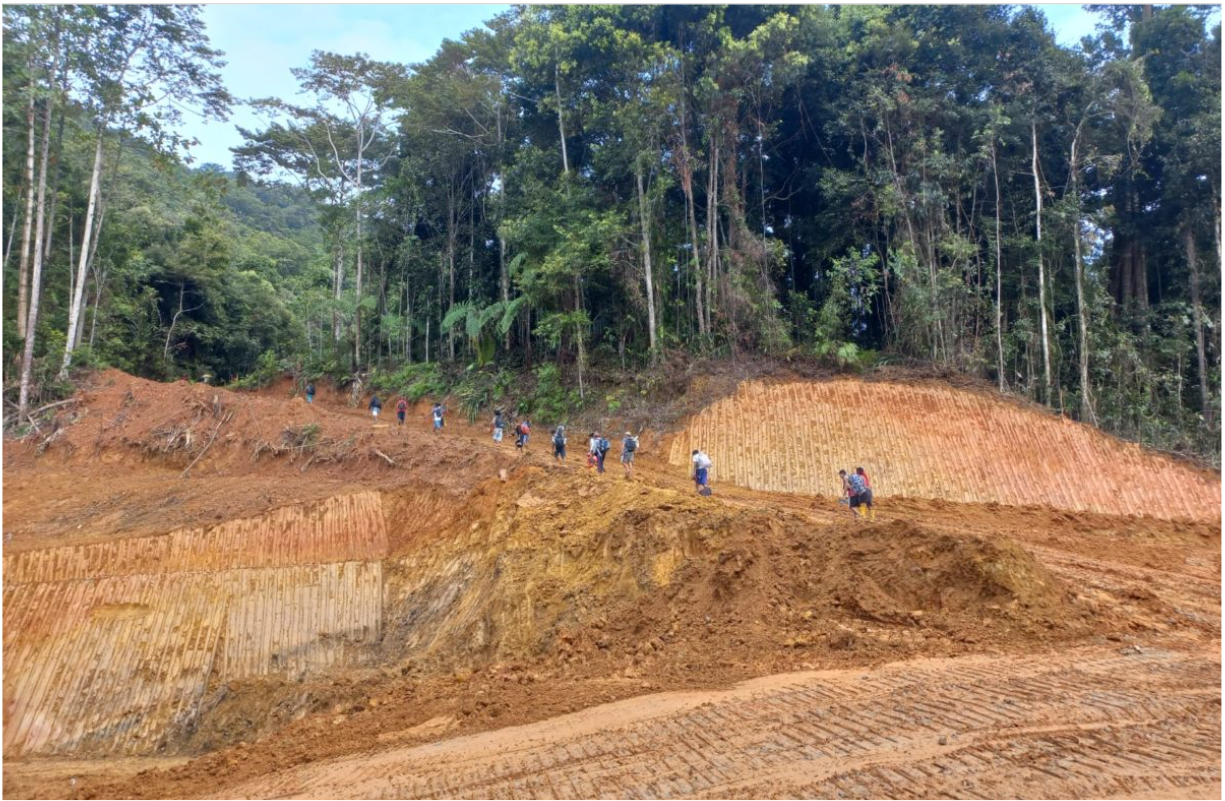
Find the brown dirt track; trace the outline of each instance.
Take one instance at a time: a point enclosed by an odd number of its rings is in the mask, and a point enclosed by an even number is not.
[[[1072,509],[1080,497],[1105,508],[1110,495],[993,496],[976,502],[890,496],[885,487],[907,487],[909,471],[947,457],[948,448],[919,458],[908,429],[888,429],[909,444],[894,462],[869,463],[881,500],[876,524],[857,524],[832,498],[717,484],[714,499],[699,499],[669,456],[688,447],[693,426],[671,439],[650,431],[632,483],[611,460],[605,477],[579,466],[573,437],[569,464],[554,464],[541,431],[524,457],[489,442],[485,430],[452,420],[443,436],[430,435],[424,409],[415,409],[406,432],[328,398],[312,407],[277,392],[239,395],[197,386],[155,384],[106,372],[41,455],[33,443],[5,448],[4,583],[5,796],[54,797],[388,797],[1135,796],[1212,797],[1220,794],[1220,475],[1177,465],[1219,495],[1215,509],[1198,495],[1182,520]],[[1019,463],[1059,421],[982,395],[971,401],[983,420],[1012,419],[1004,453],[986,454],[988,435],[966,444],[1000,476]],[[1137,449],[1125,461],[1110,456],[1120,444],[1074,424],[1055,441],[1101,457],[1087,472],[1102,483],[1165,474],[1175,467]],[[850,392],[848,381],[787,390],[799,403],[771,406],[802,429],[819,417],[822,391]],[[778,448],[732,450],[715,435],[707,446],[717,464],[780,470],[753,455]],[[926,383],[921,391],[966,409],[962,391]],[[304,425],[319,429],[304,448]]]

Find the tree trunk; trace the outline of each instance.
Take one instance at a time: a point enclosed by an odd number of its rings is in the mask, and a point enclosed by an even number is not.
[[[650,219],[647,202],[644,191],[642,170],[640,166],[636,171],[636,179],[641,231],[648,313],[649,349],[653,361],[657,355],[656,322],[656,314],[654,298],[650,241]]]
[[[3,264],[5,271],[10,259],[15,238],[17,222],[21,216],[20,211],[21,199],[21,190],[19,190],[17,200],[17,207],[14,211],[9,234],[5,241],[4,259]]]
[[[339,343],[342,338],[339,304],[342,296],[344,272],[344,262],[343,245],[338,241],[334,251],[334,289],[333,334],[334,342]]]
[[[1039,173],[1039,167],[1036,131],[1036,121],[1031,121],[1032,154],[1032,168],[1035,188],[1037,259],[1039,289],[1040,323],[1043,357],[1045,400],[1048,406],[1051,401],[1052,386],[1048,326],[1046,303],[1046,291],[1044,266],[1042,256],[1042,200]]]
[[[679,103],[679,127],[681,140],[680,169],[681,186],[684,194],[691,246],[690,263],[693,270],[696,283],[695,292],[695,312],[697,317],[699,337],[704,348],[707,330],[705,314],[703,268],[699,247],[699,239],[697,226],[693,182],[693,164],[687,142],[687,128],[684,79],[684,66],[682,61],[682,87]]]
[[[103,145],[102,131],[99,130],[96,143],[82,242],[69,314],[65,350],[60,373],[61,378],[67,374],[77,342],[75,337],[82,308],[87,272],[87,266],[90,258],[95,212],[100,192],[100,183],[102,167]]]
[[[37,323],[40,303],[46,200],[47,174],[50,146],[51,116],[51,106],[48,100],[44,110],[43,130],[38,183],[38,193],[29,295],[29,307],[23,355],[19,394],[18,419],[24,416],[28,409]]]
[[[358,127],[358,140],[359,146],[356,172],[355,195],[355,211],[356,233],[355,241],[356,253],[354,332],[354,372],[359,371],[362,363],[361,358],[361,307],[363,284],[362,208],[361,204],[362,176],[362,153],[363,129]]]
[[[506,243],[504,238],[499,235],[499,255],[500,285],[501,297],[503,304],[503,309],[504,313],[509,304],[509,279],[506,261]],[[504,336],[504,347],[508,352],[510,348],[510,330],[508,326]]]
[[[25,339],[29,300],[29,277],[31,238],[33,227],[35,200],[35,151],[36,135],[35,102],[33,92],[31,93],[27,114],[26,188],[27,193],[22,242],[19,264],[18,323],[19,336]]]
[[[1212,430],[1214,423],[1214,409],[1210,402],[1207,377],[1207,366],[1202,308],[1200,290],[1200,280],[1196,247],[1191,223],[1186,223],[1183,228],[1182,233],[1184,248],[1189,270],[1191,296],[1192,300],[1193,320],[1195,331],[1201,404],[1200,408],[1205,420],[1205,424],[1208,430]]]
[[[564,124],[562,100],[560,88],[559,65],[555,63],[555,85],[559,133],[563,160],[563,173],[568,174],[569,170],[566,139],[566,135]]]
[[[447,313],[455,305],[455,256],[457,237],[458,213],[456,207],[456,192],[453,179],[450,184],[448,193],[447,242],[448,286],[448,296]],[[455,358],[455,345],[454,326],[447,332],[448,346],[448,359],[453,362]]]
[[[1001,212],[1001,202],[996,155],[996,144],[993,138],[991,152],[995,194],[996,294],[995,323],[997,343],[997,364],[999,388],[1000,392],[1005,392],[1005,373],[1003,339],[1002,286],[1002,263]]]
[[[1072,142],[1069,162],[1070,174],[1070,190],[1072,194],[1073,206],[1074,273],[1077,299],[1077,308],[1079,343],[1080,407],[1080,420],[1097,424],[1092,404],[1092,394],[1089,373],[1089,349],[1087,329],[1087,312],[1084,290],[1084,265],[1082,253],[1081,228],[1081,209],[1079,191],[1079,160],[1078,151],[1080,131],[1079,125]]]

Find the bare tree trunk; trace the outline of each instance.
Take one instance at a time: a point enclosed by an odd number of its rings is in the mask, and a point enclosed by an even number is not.
[[[333,310],[333,332],[334,342],[339,343],[342,338],[339,304],[342,296],[344,272],[344,266],[343,245],[338,242],[334,254],[334,300],[336,305]]]
[[[559,65],[555,64],[555,89],[558,109],[557,109],[559,133],[563,160],[563,173],[568,174],[569,170],[566,139],[566,135],[564,124],[562,100],[560,88]]]
[[[1197,353],[1197,361],[1201,402],[1201,411],[1204,416],[1206,426],[1210,431],[1214,425],[1214,409],[1210,402],[1207,378],[1207,367],[1203,319],[1200,291],[1200,279],[1195,241],[1191,223],[1186,223],[1183,228],[1182,232],[1185,255],[1188,262]]]
[[[644,192],[642,168],[640,167],[635,171],[636,179],[642,241],[648,314],[649,347],[652,360],[657,357],[656,314],[654,298],[650,241],[650,223],[649,206]]]
[[[499,255],[500,285],[501,297],[503,304],[503,309],[504,313],[509,304],[509,279],[506,261],[506,243],[504,238],[499,235]],[[504,347],[508,352],[510,348],[510,329],[508,327],[504,336]]]
[[[448,192],[447,247],[448,285],[448,298],[447,313],[455,305],[455,256],[457,237],[458,213],[456,207],[456,194],[453,179]],[[448,331],[448,357],[451,362],[455,360],[455,341],[454,327]]]
[[[76,268],[74,285],[68,320],[65,351],[60,371],[61,377],[66,375],[72,360],[73,352],[76,345],[76,332],[84,298],[84,290],[87,274],[87,267],[91,254],[95,212],[99,198],[103,151],[102,131],[99,130],[96,143],[84,229],[78,267]]]
[[[996,155],[996,145],[993,138],[991,151],[992,157],[992,165],[995,188],[996,270],[996,297],[995,324],[997,339],[997,364],[999,388],[1001,392],[1005,392],[1005,373],[1003,339],[1002,286],[1002,266],[1001,211],[1001,202]]]
[[[1042,245],[1041,225],[1042,219],[1042,200],[1039,176],[1039,167],[1036,131],[1036,121],[1031,121],[1032,153],[1032,166],[1035,191],[1036,215],[1037,263],[1038,268],[1040,323],[1043,357],[1045,394],[1044,401],[1049,405],[1051,401],[1052,385],[1048,325],[1045,293],[1045,275],[1041,249]]]
[[[35,146],[36,138],[35,101],[32,91],[27,111],[27,127],[28,131],[26,161],[26,206],[19,266],[18,321],[18,331],[21,338],[25,339],[29,301],[29,277],[31,238],[33,227],[35,200]]]
[[[693,269],[696,282],[695,293],[695,310],[697,318],[699,335],[704,345],[707,331],[704,304],[703,266],[700,254],[693,184],[693,164],[687,141],[687,123],[685,109],[684,67],[682,62],[682,88],[679,103],[679,114],[681,145],[681,186],[684,194],[691,246],[690,263]]]
[[[1092,394],[1089,375],[1089,348],[1087,330],[1087,314],[1084,290],[1084,266],[1082,254],[1080,202],[1078,180],[1078,150],[1080,131],[1079,126],[1071,146],[1070,164],[1071,182],[1070,191],[1073,196],[1073,231],[1075,264],[1074,270],[1077,299],[1077,308],[1079,343],[1079,369],[1081,389],[1080,396],[1080,419],[1097,424],[1092,402]]]
[[[5,244],[3,266],[6,271],[10,259],[15,238],[17,222],[20,217],[21,190],[19,191],[17,201],[18,208],[14,211],[13,217],[10,228],[10,232],[8,236],[5,240]]]
[[[358,131],[358,152],[354,201],[355,209],[356,235],[355,239],[356,257],[354,331],[354,371],[360,370],[361,364],[361,307],[363,283],[362,205],[362,156],[363,128],[359,126]]]
[[[26,413],[28,408],[36,333],[40,302],[46,203],[47,173],[49,155],[52,108],[49,99],[44,109],[43,133],[38,182],[38,193],[29,295],[29,307],[20,382],[18,416],[19,421]]]
[[[165,342],[163,356],[164,360],[169,360],[169,349],[172,338],[174,328],[177,323],[177,321],[184,312],[184,304],[185,288],[182,282],[180,284],[180,297],[177,311],[173,316],[170,326],[168,328],[167,336]]]

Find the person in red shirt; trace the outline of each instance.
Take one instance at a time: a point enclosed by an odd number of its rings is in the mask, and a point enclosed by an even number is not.
[[[863,478],[866,486],[869,490],[872,487],[869,476],[866,473],[863,467],[856,467],[856,473]]]
[[[401,396],[398,400],[396,406],[396,412],[399,426],[403,426],[405,424],[406,414],[408,406],[406,399]]]

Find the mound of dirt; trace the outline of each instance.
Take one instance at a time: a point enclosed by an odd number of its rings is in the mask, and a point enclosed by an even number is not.
[[[901,622],[923,618],[960,622],[975,621],[992,612],[1007,615],[1022,625],[1036,621],[1065,623],[1071,600],[1069,592],[1051,573],[1014,542],[940,533],[899,520],[850,531],[843,529],[821,542],[827,580],[822,585],[830,604],[841,605],[866,618],[883,622]]]
[[[798,642],[823,652],[848,626],[935,630],[953,638],[1012,640],[1083,633],[1089,622],[1062,583],[1013,542],[942,532],[901,522],[818,526],[795,514],[748,511],[670,490],[528,467],[507,481],[486,483],[435,535],[397,535],[397,528],[417,526],[415,516],[389,521],[389,539],[402,544],[386,567],[387,659],[416,669],[449,670],[498,662],[526,662],[567,666],[599,664],[605,669],[633,671],[665,648],[695,655],[709,649],[752,652],[753,658],[771,660]]]

